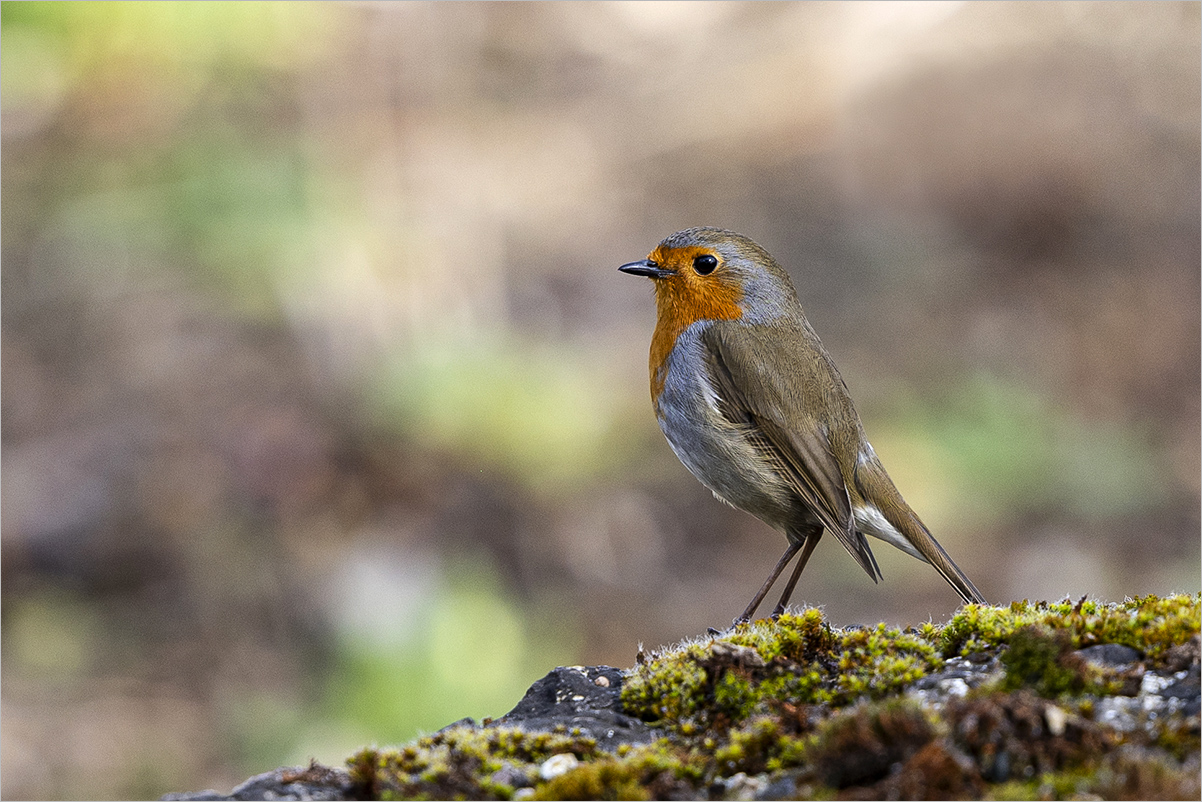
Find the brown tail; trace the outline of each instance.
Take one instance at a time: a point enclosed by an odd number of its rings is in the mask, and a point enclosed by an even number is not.
[[[878,459],[860,466],[855,475],[857,487],[865,501],[872,505],[896,531],[901,534],[913,549],[908,549],[902,544],[895,542],[893,533],[880,533],[878,536],[919,557],[931,564],[957,592],[966,603],[988,604],[983,596],[930,533],[922,522],[902,497]]]
[[[917,515],[907,508],[908,516],[898,516],[902,519],[892,523],[897,527],[922,555],[945,579],[958,593],[965,603],[987,604],[985,599],[975,586],[928,531]]]

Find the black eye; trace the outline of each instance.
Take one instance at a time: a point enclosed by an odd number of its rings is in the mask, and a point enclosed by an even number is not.
[[[700,275],[707,275],[713,272],[718,265],[718,260],[715,256],[708,254],[704,254],[696,257],[693,261],[694,270]]]

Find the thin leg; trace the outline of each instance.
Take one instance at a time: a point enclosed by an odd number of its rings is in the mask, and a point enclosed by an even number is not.
[[[744,611],[733,623],[737,624],[749,622],[755,610],[763,600],[772,585],[788,563],[802,546],[804,542],[791,542],[773,570],[771,574]]]
[[[816,529],[806,536],[804,542],[804,548],[801,554],[779,602],[770,617],[774,620],[778,619],[784,611],[802,572],[819,540],[822,534],[822,529]]]

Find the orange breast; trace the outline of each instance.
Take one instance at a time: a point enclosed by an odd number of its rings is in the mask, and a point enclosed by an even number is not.
[[[662,254],[658,249],[649,257],[660,264],[679,266],[675,275],[656,280],[657,324],[652,340],[649,359],[652,400],[657,404],[665,382],[668,357],[681,333],[694,323],[704,320],[727,320],[740,318],[742,313],[739,303],[743,295],[738,285],[719,273],[703,276],[696,275],[689,266],[694,256],[705,251],[692,248],[672,249],[671,254]]]

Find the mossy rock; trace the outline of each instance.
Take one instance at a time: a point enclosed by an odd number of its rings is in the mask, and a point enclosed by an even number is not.
[[[346,787],[354,798],[589,799],[913,798],[938,799],[1199,798],[1199,636],[1202,595],[1134,598],[1115,605],[1097,602],[1017,602],[1004,608],[969,604],[944,625],[927,624],[904,630],[887,626],[833,629],[816,609],[805,609],[642,655],[632,669],[572,669],[588,677],[605,675],[606,695],[586,704],[619,721],[641,721],[646,728],[629,727],[626,742],[598,746],[597,731],[571,727],[571,716],[555,731],[526,732],[511,714],[495,724],[457,726],[395,749],[366,749],[350,759]]]

